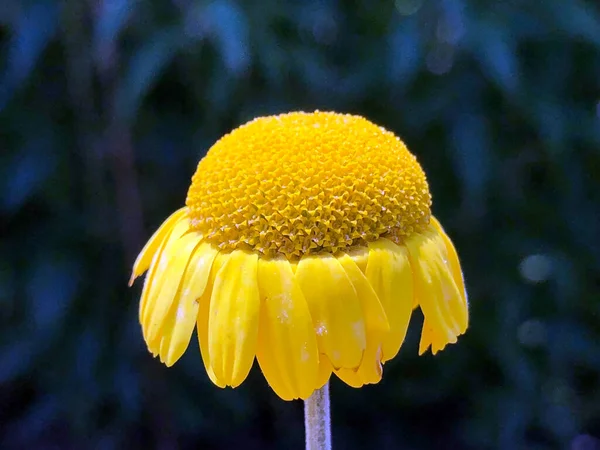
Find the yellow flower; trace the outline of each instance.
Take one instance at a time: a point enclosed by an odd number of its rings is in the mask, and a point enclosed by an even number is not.
[[[182,356],[196,326],[201,354],[209,377],[219,387],[240,385],[250,372],[255,356],[270,386],[284,400],[305,399],[327,382],[332,372],[353,387],[381,381],[383,363],[395,357],[404,340],[413,308],[420,307],[425,317],[419,351],[420,355],[430,347],[434,354],[465,332],[468,325],[468,305],[460,264],[452,243],[430,211],[431,199],[425,175],[415,158],[395,135],[358,116],[322,112],[308,113],[299,112],[255,119],[220,139],[199,163],[184,206],[169,217],[147,243],[135,262],[131,282],[149,269],[140,303],[139,318],[149,350],[169,367]]]

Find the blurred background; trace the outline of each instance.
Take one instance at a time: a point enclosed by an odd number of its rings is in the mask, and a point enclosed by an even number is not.
[[[334,110],[361,114],[400,135],[426,168],[434,198],[434,210],[459,248],[470,296],[472,324],[466,336],[437,356],[417,356],[420,317],[415,317],[401,354],[386,366],[382,383],[356,390],[332,379],[334,436],[337,449],[600,449],[600,5],[597,1],[565,0],[480,2],[473,0],[322,1],[146,0],[0,0],[0,449],[295,449],[303,446],[302,403],[279,401],[256,367],[241,388],[221,390],[208,381],[194,338],[188,352],[171,370],[164,367],[145,350],[136,312],[142,283],[126,288],[131,266],[140,248],[164,218],[184,203],[188,185],[199,159],[220,136],[255,116],[298,110]]]

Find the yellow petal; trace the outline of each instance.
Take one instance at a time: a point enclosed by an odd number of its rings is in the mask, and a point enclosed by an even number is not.
[[[158,268],[163,271],[161,281],[158,276],[156,286],[151,288],[146,321],[142,324],[146,332],[146,340],[149,345],[153,345],[156,340],[161,338],[160,334],[169,310],[172,304],[178,302],[179,290],[184,273],[190,259],[191,254],[201,238],[199,234],[195,233],[190,233],[183,236],[170,247],[166,249],[161,258],[159,265],[163,264],[163,258],[167,257],[164,268]]]
[[[199,301],[199,309],[197,321],[197,332],[199,345],[202,358],[205,368],[210,380],[217,386],[223,388],[226,386],[223,380],[217,377],[214,372],[210,363],[210,359],[208,345],[208,326],[210,306],[214,282],[216,275],[229,256],[229,254],[225,254],[219,253],[214,260],[207,285],[205,290]]]
[[[419,355],[421,355],[427,351],[433,341],[433,329],[430,324],[424,321],[422,329],[420,342],[419,347]]]
[[[451,340],[447,340],[443,333],[438,333],[430,323],[425,319],[423,326],[419,348],[419,355],[422,355],[431,345],[432,354],[436,355],[435,354],[439,351],[443,350],[447,344],[458,342],[455,335]]]
[[[376,293],[358,264],[359,262],[366,272],[369,253],[368,249],[356,249],[349,255],[343,255],[337,258],[344,268],[357,292],[365,319],[367,334],[366,338],[367,342],[366,349],[358,369],[346,369],[342,368],[335,371],[335,374],[347,384],[353,387],[360,387],[365,384],[376,383],[380,381],[382,376],[381,354],[382,340],[385,335],[389,333],[390,329],[386,314]]]
[[[366,350],[360,366],[358,370],[350,369],[340,369],[335,371],[335,374],[343,381],[351,387],[360,387],[366,384],[376,384],[381,380],[383,372],[381,359],[382,353],[382,340],[385,333],[376,332],[369,335]]]
[[[163,252],[163,248],[159,248],[159,250],[155,253],[148,273],[145,278],[141,296],[138,311],[139,316],[138,317],[139,322],[142,327],[142,331],[144,339],[146,338],[146,331],[143,325],[144,321],[143,319],[145,316],[148,308],[148,304],[149,292],[155,281],[158,264]],[[168,239],[169,235],[165,238]]]
[[[219,378],[227,385],[237,387],[247,376],[250,370],[256,353],[260,307],[257,274],[258,254],[235,249],[229,256],[217,274],[214,283],[210,305],[208,328],[208,342],[210,363],[215,374]]]
[[[388,332],[390,328],[385,311],[376,293],[365,275],[360,269],[355,260],[368,260],[368,249],[358,249],[350,255],[346,254],[341,255],[338,260],[344,269],[356,292],[360,303],[367,333],[368,340],[368,334],[374,331]]]
[[[342,368],[334,370],[335,375],[345,383],[350,386],[354,388],[361,388],[364,384],[359,374],[357,369],[349,369]]]
[[[257,352],[257,358],[266,379],[276,393],[285,399],[299,398],[304,399],[309,397],[316,387],[319,370],[319,355],[315,333],[307,303],[293,273],[289,261],[283,259],[260,259],[258,263],[258,274],[260,297],[262,301],[259,331],[259,344]]]
[[[382,347],[383,347],[382,343],[383,335],[379,335],[375,334],[368,342],[366,352],[358,372],[364,384],[376,384],[381,380],[383,373],[382,360],[383,352]]]
[[[184,207],[171,214],[161,225],[148,241],[139,254],[133,266],[132,274],[128,285],[131,286],[136,278],[144,273],[148,269],[153,258],[168,234],[172,229],[175,223],[178,222],[187,211],[187,208]]]
[[[315,389],[320,389],[329,381],[333,368],[329,360],[326,355],[320,353],[319,364],[319,369]]]
[[[390,332],[383,337],[381,361],[385,362],[395,357],[399,350],[405,338],[412,311],[414,294],[413,287],[413,278],[406,248],[397,245],[386,239],[380,239],[374,242],[369,243],[369,255],[366,272],[366,276],[377,295],[386,313],[390,327]]]
[[[443,231],[440,232],[435,226],[430,225],[430,231],[433,235],[439,249],[439,253],[441,260],[439,266],[439,276],[442,296],[445,300],[445,304],[449,310],[449,314],[455,324],[456,336],[465,332],[468,324],[468,307],[465,294],[464,285],[461,274],[459,279],[461,284],[457,283],[457,280],[452,269],[452,261],[458,262],[457,256],[453,258],[449,256],[447,242],[449,239]]]
[[[171,254],[171,249],[175,242],[185,233],[189,230],[189,221],[185,218],[178,221],[174,225],[167,233],[162,243],[156,252],[152,260],[149,271],[145,279],[141,297],[139,312],[139,320],[142,325],[144,334],[144,338],[146,338],[147,331],[143,324],[148,321],[150,312],[153,308],[151,301],[155,301],[157,297],[156,294],[161,288],[164,277],[166,267]],[[154,291],[154,295],[150,294]]]
[[[259,330],[259,334],[257,346],[257,359],[262,372],[272,390],[282,399],[286,401],[294,400],[296,397],[290,383],[290,379],[283,376],[279,369],[277,360],[271,356],[273,342],[269,340],[267,333],[262,332],[262,326]],[[261,313],[260,321],[263,322],[263,314]]]
[[[197,322],[199,307],[199,300],[203,294],[208,282],[213,261],[218,253],[217,249],[206,241],[197,245],[192,254],[184,275],[180,290],[179,302],[173,303],[169,312],[169,318],[164,328],[160,351],[161,360],[168,366],[173,365],[183,354],[189,343],[194,327]]]
[[[295,275],[306,298],[316,333],[320,352],[325,353],[334,367],[356,368],[360,363],[366,344],[366,338],[364,321],[359,300],[355,290],[345,271],[337,259],[330,255],[306,256],[299,261]]]
[[[432,343],[436,348],[442,346],[442,342],[446,343],[455,342],[456,338],[464,324],[466,316],[463,300],[446,263],[447,255],[442,236],[431,226],[425,233],[414,236],[405,243],[409,249],[411,265],[414,273],[416,295],[428,325],[433,331]]]
[[[446,248],[448,258],[447,261],[453,277],[461,295],[463,302],[463,310],[465,317],[460,323],[461,325],[461,333],[465,332],[468,325],[468,298],[465,286],[464,278],[456,250],[452,242],[437,219],[432,216],[431,219],[431,223],[442,237]]]

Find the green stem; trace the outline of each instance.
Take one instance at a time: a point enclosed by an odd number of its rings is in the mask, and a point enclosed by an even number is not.
[[[331,428],[330,411],[329,386],[327,382],[322,388],[315,391],[305,402],[304,414],[305,420],[306,442],[306,450],[331,450]]]

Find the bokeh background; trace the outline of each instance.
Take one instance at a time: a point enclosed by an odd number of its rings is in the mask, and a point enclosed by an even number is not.
[[[197,0],[1,0],[0,15],[0,449],[291,449],[303,446],[302,403],[279,401],[255,366],[247,382],[235,390],[215,388],[207,378],[195,342],[177,366],[167,370],[146,351],[137,320],[140,285],[127,289],[130,266],[144,242],[167,215],[182,204],[197,162],[220,135],[254,117],[291,110],[334,110],[361,114],[400,135],[426,168],[434,197],[434,211],[454,239],[462,259],[470,296],[472,324],[466,336],[438,356],[417,356],[419,320],[416,316],[400,356],[386,365],[382,383],[356,390],[332,380],[334,441],[338,449],[599,449],[600,441],[600,2],[579,0],[509,1],[441,0],[353,1]]]

